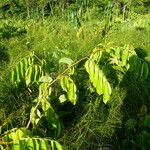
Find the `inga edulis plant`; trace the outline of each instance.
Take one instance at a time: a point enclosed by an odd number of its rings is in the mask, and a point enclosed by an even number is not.
[[[45,66],[47,62],[44,58],[41,59],[34,54],[31,55],[24,58],[11,70],[11,74],[10,78],[13,85],[17,87],[20,82],[23,82],[32,93],[32,86],[36,84],[38,91],[37,97],[33,99],[31,106],[30,117],[25,128],[15,128],[7,131],[2,134],[0,142],[1,149],[13,149],[17,150],[36,149],[41,149],[46,150],[50,149],[55,150],[60,150],[64,149],[62,145],[57,141],[63,134],[63,125],[51,101],[51,98],[55,92],[55,91],[59,92],[57,99],[60,104],[68,101],[74,105],[78,102],[78,90],[76,83],[76,79],[74,76],[76,72],[77,66],[80,62],[83,62],[81,67],[83,68],[88,77],[86,82],[90,82],[90,83],[94,90],[98,95],[102,97],[102,101],[107,105],[108,102],[111,102],[111,95],[113,91],[114,85],[111,79],[110,69],[115,70],[118,76],[118,80],[121,80],[120,73],[123,78],[127,72],[132,73],[134,77],[142,81],[147,80],[149,73],[149,67],[147,62],[143,59],[139,58],[136,54],[134,50],[131,46],[127,45],[123,47],[110,47],[109,45],[105,45],[99,44],[90,54],[84,57],[79,60],[75,61],[69,58],[60,58],[59,65],[64,69],[62,72],[54,74],[54,72],[50,73],[46,72]],[[43,121],[46,121],[48,126],[44,132],[49,132],[48,137],[35,136],[32,131],[43,127],[41,125]],[[90,92],[88,88],[86,92]]]

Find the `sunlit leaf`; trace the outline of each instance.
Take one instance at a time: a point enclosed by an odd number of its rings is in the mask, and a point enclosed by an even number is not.
[[[64,63],[69,65],[73,63],[73,60],[69,58],[63,57],[65,58],[61,58],[59,61],[59,63]]]

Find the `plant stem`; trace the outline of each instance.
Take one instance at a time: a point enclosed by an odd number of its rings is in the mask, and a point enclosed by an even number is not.
[[[77,61],[71,65],[56,77],[56,79],[55,79],[51,82],[50,83],[47,88],[48,88],[58,80],[59,80],[60,77],[66,73],[69,69],[77,64],[82,61],[86,59],[88,59],[87,55],[86,57],[84,57]],[[30,116],[30,118],[27,124],[26,128],[30,128],[29,127],[31,123],[32,118],[34,114],[34,113],[40,104],[40,102],[42,101],[42,97],[43,99],[45,94],[46,94],[46,90],[45,93],[41,96],[38,97],[38,101],[32,112]]]

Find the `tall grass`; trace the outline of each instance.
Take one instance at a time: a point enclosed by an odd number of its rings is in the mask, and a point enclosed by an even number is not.
[[[141,49],[145,52],[147,57],[150,56],[150,26],[148,21],[150,16],[143,16],[145,19],[145,25],[140,28],[136,24],[138,20],[135,21],[134,19],[122,22],[117,22],[113,23],[106,37],[102,37],[102,31],[104,27],[104,22],[99,20],[94,20],[86,23],[78,29],[71,23],[65,20],[58,18],[48,18],[44,20],[18,20],[10,19],[9,21],[3,20],[1,27],[2,31],[14,33],[9,35],[7,38],[2,37],[1,43],[7,50],[7,54],[10,60],[2,66],[2,70],[0,73],[0,119],[7,121],[7,117],[11,114],[15,113],[16,120],[15,120],[18,126],[24,126],[29,115],[26,111],[29,109],[32,96],[28,90],[23,91],[21,84],[18,90],[13,88],[9,81],[9,71],[24,57],[33,52],[40,57],[45,57],[45,54],[57,55],[57,61],[62,57],[69,57],[75,60],[87,55],[97,44],[105,42],[114,45],[121,46],[127,44],[133,45],[134,48]],[[116,142],[117,134],[120,130],[125,120],[133,116],[135,117],[138,109],[142,104],[146,104],[149,109],[149,95],[150,85],[147,83],[143,83],[133,80],[131,75],[127,74],[121,84],[117,85],[112,95],[112,103],[105,105],[101,102],[101,98],[97,98],[97,95],[84,96],[80,92],[80,104],[72,108],[76,110],[72,123],[68,121],[67,129],[64,135],[60,140],[69,149],[89,149],[93,146],[97,147],[107,142],[108,143]],[[82,79],[78,76],[78,82],[81,86]],[[15,119],[11,115],[9,120]],[[135,19],[141,19],[141,15],[140,17]],[[23,30],[26,32],[19,32]],[[57,65],[54,62],[53,65]],[[74,110],[70,110],[72,111],[74,114]],[[12,121],[11,124],[13,126]]]

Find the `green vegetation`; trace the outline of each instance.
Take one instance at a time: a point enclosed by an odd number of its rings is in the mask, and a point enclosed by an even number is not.
[[[30,149],[49,150],[88,150],[105,149],[124,150],[128,149],[135,150],[148,150],[150,146],[150,51],[150,0],[144,0],[83,0],[3,0],[0,4],[0,110],[0,150],[26,150]]]

